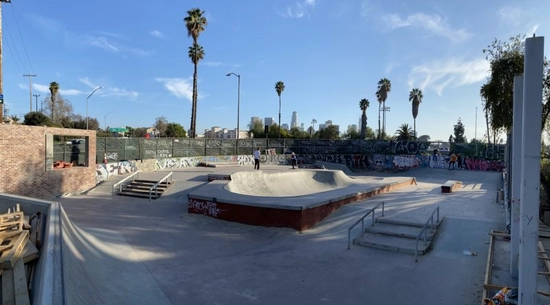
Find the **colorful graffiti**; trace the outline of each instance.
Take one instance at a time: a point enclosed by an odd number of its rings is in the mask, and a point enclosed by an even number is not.
[[[137,166],[136,161],[123,161],[119,162],[103,164],[96,164],[96,184],[106,180],[111,176],[129,174],[127,173],[132,173],[137,171]]]
[[[193,213],[208,215],[213,217],[217,217],[222,211],[218,208],[216,203],[215,202],[200,200],[193,199],[189,199],[188,204],[188,212]]]

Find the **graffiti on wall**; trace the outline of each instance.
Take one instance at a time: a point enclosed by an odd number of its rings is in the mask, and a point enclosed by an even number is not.
[[[96,164],[96,182],[99,183],[103,181],[106,181],[109,177],[117,175],[122,175],[136,172],[137,168],[136,161],[123,161],[119,162],[103,164]]]
[[[198,165],[199,163],[203,161],[203,157],[183,157],[179,158],[162,158],[156,160],[155,168],[158,170],[172,169],[183,168],[194,167]]]
[[[216,217],[223,211],[218,208],[216,203],[211,201],[199,200],[190,198],[188,202],[188,212],[207,215],[214,217]]]

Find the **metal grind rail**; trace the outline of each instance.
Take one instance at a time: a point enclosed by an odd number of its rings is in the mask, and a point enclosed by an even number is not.
[[[156,183],[150,187],[149,192],[149,201],[153,200],[152,199],[153,189],[155,192],[155,197],[159,198],[158,197],[158,187],[161,183],[166,182],[167,184],[171,184],[173,181],[173,172],[168,173],[166,176]]]
[[[422,229],[416,238],[415,261],[416,263],[418,260],[418,243],[422,236],[422,234],[424,234],[423,239],[425,245],[427,242],[427,229],[429,226],[432,233],[434,229],[434,214],[437,214],[437,223],[439,223],[439,206],[437,206],[437,207],[431,214],[431,215],[425,223]]]
[[[120,192],[122,191],[122,187],[126,184],[125,183],[131,180],[131,182],[135,181],[135,180],[139,179],[140,170],[136,172],[123,179],[112,186],[112,195],[113,197],[115,193],[117,188],[118,188],[118,192]]]
[[[361,234],[363,234],[365,230],[364,221],[364,220],[368,215],[372,214],[372,225],[374,225],[375,221],[375,211],[378,207],[382,206],[382,216],[384,216],[384,212],[385,204],[384,202],[381,202],[378,204],[368,212],[364,215],[351,226],[348,229],[348,251],[351,247],[351,231],[354,227],[360,223],[361,223]]]

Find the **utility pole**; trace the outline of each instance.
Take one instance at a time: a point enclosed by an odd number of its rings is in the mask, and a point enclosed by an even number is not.
[[[2,12],[1,8],[2,6],[2,2],[6,2],[10,4],[11,0],[0,0],[0,123],[3,123],[4,107],[3,86],[2,59],[3,55],[2,40]]]
[[[35,111],[38,112],[38,104],[37,100],[39,96],[40,98],[40,94],[34,94],[32,95],[36,98],[35,101],[36,105],[35,103]]]
[[[32,77],[36,77],[36,74],[23,74],[23,77],[29,77],[29,81],[30,97],[30,112],[32,112],[32,95],[33,97],[32,90]]]

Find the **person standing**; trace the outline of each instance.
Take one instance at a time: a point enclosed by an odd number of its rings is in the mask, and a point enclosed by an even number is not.
[[[455,167],[456,162],[457,158],[457,156],[453,153],[451,153],[450,157],[449,166],[449,170],[453,170]]]
[[[261,153],[260,148],[259,146],[255,152],[254,150],[254,170],[259,170],[260,168],[260,157]]]
[[[292,152],[291,157],[292,170],[293,168],[294,170],[297,165],[297,157],[294,152]]]
[[[458,152],[457,157],[457,161],[458,169],[461,169],[462,171],[463,167],[463,161],[462,157]]]

